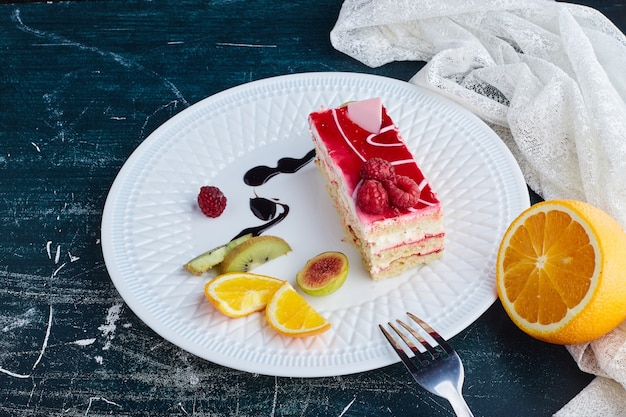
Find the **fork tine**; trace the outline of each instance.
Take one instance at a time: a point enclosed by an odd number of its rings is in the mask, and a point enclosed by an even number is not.
[[[388,323],[389,325],[411,350],[422,366],[427,366],[429,362],[427,356],[418,349],[407,336],[391,323]],[[401,322],[402,321],[397,320],[404,328],[407,325]],[[412,335],[414,333],[411,331]]]
[[[433,328],[418,317],[408,311],[407,313],[408,316],[428,333],[442,348],[447,354],[452,354],[453,350],[446,340],[442,337]]]
[[[411,362],[408,356],[400,345],[383,326],[379,324],[380,329],[388,341],[394,349],[401,360],[410,373],[414,373],[418,371],[417,367]],[[387,323],[392,327],[391,323]]]
[[[421,345],[428,351],[432,358],[432,359],[436,360],[440,355],[438,351],[425,339],[416,331],[408,325],[400,320],[396,321],[409,332],[412,336],[416,338]],[[415,353],[416,348],[412,348]],[[405,338],[405,342],[409,343]]]

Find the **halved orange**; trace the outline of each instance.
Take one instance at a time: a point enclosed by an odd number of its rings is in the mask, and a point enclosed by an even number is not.
[[[327,331],[330,327],[330,323],[310,305],[306,299],[296,291],[289,282],[285,281],[271,298],[267,305],[266,312],[266,317],[270,326],[280,334],[293,337],[302,337],[315,335]]]
[[[500,244],[496,264],[496,280],[498,295],[507,313],[518,327],[535,338],[557,344],[575,344],[587,342],[606,334],[626,319],[626,234],[620,225],[606,213],[598,208],[584,202],[571,200],[552,200],[533,205],[522,213],[511,223]]]
[[[204,290],[207,299],[221,312],[230,317],[242,317],[261,310],[265,308],[270,298],[281,285],[284,281],[273,277],[246,272],[233,272],[220,275],[207,283]]]

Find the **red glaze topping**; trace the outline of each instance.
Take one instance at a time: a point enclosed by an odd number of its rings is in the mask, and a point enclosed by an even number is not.
[[[382,118],[382,127],[380,133],[374,135],[360,127],[349,119],[346,106],[337,108],[310,113],[309,122],[315,126],[332,159],[341,170],[349,192],[354,195],[354,191],[360,181],[360,171],[364,162],[369,159],[379,157],[391,162],[397,175],[411,177],[419,186],[421,191],[419,201],[414,208],[419,209],[427,206],[438,205],[439,202],[404,142],[397,128],[383,105]],[[389,209],[379,217],[394,217],[398,214],[397,210]]]

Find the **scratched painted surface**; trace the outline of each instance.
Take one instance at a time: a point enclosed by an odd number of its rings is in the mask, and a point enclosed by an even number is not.
[[[407,80],[422,64],[398,63],[372,70],[333,50],[327,38],[342,2],[326,0],[314,2],[236,1],[168,1],[113,1],[0,4],[0,252],[0,416],[416,416],[451,416],[447,402],[424,393],[410,380],[401,365],[343,377],[306,379],[260,376],[221,367],[187,353],[156,335],[128,309],[108,277],[100,247],[100,224],[103,205],[113,179],[128,156],[157,127],[178,112],[205,97],[235,85],[270,76],[307,71],[347,71],[368,72]],[[465,397],[478,416],[550,416],[590,381],[590,376],[579,372],[564,348],[533,341],[514,328],[497,302],[479,320],[453,339],[466,365]],[[623,29],[626,24],[624,3],[591,1]]]

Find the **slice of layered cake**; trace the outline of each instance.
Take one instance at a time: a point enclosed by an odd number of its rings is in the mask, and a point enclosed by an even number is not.
[[[359,251],[366,267],[374,280],[395,276],[410,268],[439,258],[443,255],[444,239],[443,210],[440,202],[421,171],[379,98],[375,98],[351,103],[340,107],[315,111],[308,116],[316,152],[315,163],[327,179],[327,188],[346,231]]]

